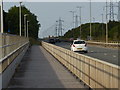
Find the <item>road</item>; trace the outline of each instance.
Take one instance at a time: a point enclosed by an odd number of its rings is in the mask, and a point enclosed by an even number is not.
[[[119,55],[118,51],[119,53],[120,51],[119,51],[116,49],[111,49],[102,47],[92,46],[88,46],[88,53],[79,52],[75,52],[78,53],[83,54],[88,56],[102,60],[116,65],[120,65],[120,62],[118,56],[119,56],[118,53]],[[70,50],[70,43],[66,42],[59,42],[61,43],[56,43],[55,45],[65,48]]]

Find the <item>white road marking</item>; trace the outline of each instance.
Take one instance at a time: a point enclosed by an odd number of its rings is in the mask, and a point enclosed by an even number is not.
[[[113,57],[116,57],[114,54]]]
[[[107,55],[105,52],[104,55]]]
[[[93,52],[95,51],[90,51]]]

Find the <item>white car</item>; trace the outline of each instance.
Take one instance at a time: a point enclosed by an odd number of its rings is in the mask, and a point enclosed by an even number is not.
[[[71,50],[74,51],[82,51],[86,53],[88,52],[87,43],[83,40],[74,40],[71,46]]]

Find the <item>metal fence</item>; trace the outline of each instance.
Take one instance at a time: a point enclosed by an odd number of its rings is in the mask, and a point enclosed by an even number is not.
[[[88,44],[91,45],[95,45],[104,47],[113,48],[119,49],[120,47],[120,46],[119,42],[112,42],[110,43],[98,42],[87,41]]]
[[[4,72],[4,71],[12,62],[20,53],[21,52],[23,51],[26,46],[28,46],[29,42],[29,39],[24,37],[16,36],[18,35],[3,34],[0,33],[0,73]]]
[[[119,74],[120,70],[120,67],[117,66],[100,60],[93,58],[80,54],[74,52],[57,46],[44,42],[42,42],[42,46],[49,52],[60,62],[69,70],[81,80],[90,87],[93,88],[120,88],[120,72]]]

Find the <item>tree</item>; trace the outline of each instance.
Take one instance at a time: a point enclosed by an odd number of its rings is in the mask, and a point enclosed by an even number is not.
[[[8,12],[5,17],[5,26],[6,24],[5,32],[8,32],[8,29],[10,29],[10,33],[9,31],[10,34],[15,34],[19,35],[19,7],[13,6],[15,7],[11,7],[8,11]],[[24,15],[27,14],[28,14],[27,19],[29,22],[30,20],[29,25],[29,36],[36,39],[37,37],[38,39],[38,32],[40,25],[38,19],[37,21],[37,16],[34,14],[29,11],[31,10],[29,10],[24,6],[22,6],[22,35],[24,35]]]
[[[103,23],[92,23],[92,40],[98,40],[105,41],[105,34],[106,30],[105,32],[106,28],[106,25]],[[119,36],[120,29],[119,31],[120,27],[120,22],[114,21],[110,21],[108,24],[108,36],[109,40],[115,41],[119,41],[120,35]],[[87,39],[87,38],[89,35],[90,31],[88,30],[90,30],[90,26],[89,25],[91,24],[87,23],[86,24],[82,24],[81,34],[82,33],[81,35],[82,39],[88,40]],[[79,36],[80,30],[80,26],[78,27],[77,28],[70,30],[64,34],[64,38],[71,38],[72,36],[72,34],[73,30],[74,30],[74,38],[78,38]]]

